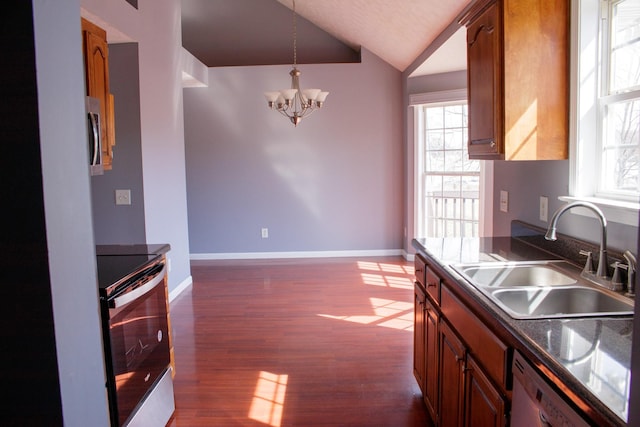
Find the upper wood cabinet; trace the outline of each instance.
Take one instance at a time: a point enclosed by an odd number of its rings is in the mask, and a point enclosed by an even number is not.
[[[473,159],[527,160],[559,160],[568,158],[569,98],[569,4],[566,0],[478,0],[458,22],[467,27],[467,52],[469,131],[469,157]]]
[[[108,170],[112,169],[113,149],[115,142],[114,109],[113,95],[110,93],[109,82],[108,49],[106,31],[83,18],[82,20],[83,52],[86,81],[86,95],[100,99],[101,134],[103,169]]]

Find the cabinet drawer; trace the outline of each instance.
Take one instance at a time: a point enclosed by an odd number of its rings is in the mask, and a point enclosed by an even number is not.
[[[427,267],[426,274],[426,291],[437,305],[440,305],[441,295],[441,284],[442,280],[432,269]]]
[[[510,389],[509,373],[510,349],[497,337],[472,313],[466,307],[458,298],[454,296],[446,284],[442,284],[441,291],[441,308],[442,314],[449,322],[466,344],[470,352],[479,363],[483,366],[484,370],[496,383],[501,385],[506,390]]]
[[[426,264],[426,260],[420,255],[418,254],[415,256],[414,267],[415,280],[422,285],[423,288],[426,288],[426,269],[427,271]]]

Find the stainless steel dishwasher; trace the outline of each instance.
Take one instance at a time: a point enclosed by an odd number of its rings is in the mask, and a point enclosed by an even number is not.
[[[563,426],[589,427],[588,423],[555,392],[547,382],[529,363],[522,355],[515,351],[513,362],[513,385],[511,419],[511,427],[547,427]]]

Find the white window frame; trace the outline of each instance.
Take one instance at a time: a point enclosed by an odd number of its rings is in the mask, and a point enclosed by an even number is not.
[[[418,116],[420,114],[418,106],[426,104],[439,104],[464,101],[468,100],[467,93],[467,89],[452,90],[415,94],[409,95],[409,107],[414,110],[410,116],[413,123],[411,127],[412,132],[410,133],[413,143],[413,203],[414,207],[413,212],[413,230],[418,230],[418,224],[421,204],[419,192],[422,166],[421,161],[420,145],[417,140],[419,133],[420,122]],[[480,237],[492,236],[493,230],[493,162],[489,161],[480,161],[480,168],[479,225],[478,233]]]
[[[569,196],[561,196],[561,200],[569,202],[579,200],[585,200],[594,203],[600,207],[609,221],[635,226],[638,226],[638,214],[640,210],[639,200],[624,200],[597,193],[599,174],[600,167],[596,153],[599,146],[598,140],[602,133],[599,101],[601,72],[599,35],[601,0],[572,0],[571,50],[570,89],[571,104],[570,123],[570,169]],[[581,210],[574,210],[573,213],[582,214]]]

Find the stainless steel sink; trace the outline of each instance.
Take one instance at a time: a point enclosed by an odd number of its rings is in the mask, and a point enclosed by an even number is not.
[[[564,261],[545,261],[541,262],[513,263],[482,263],[453,266],[453,268],[477,286],[492,287],[535,286],[557,286],[574,284],[578,281],[579,271],[571,275],[570,270],[576,268]]]
[[[633,315],[633,300],[598,286],[582,278],[579,269],[566,261],[549,260],[547,261],[515,262],[490,262],[452,265],[451,267],[476,288],[494,302],[514,319],[531,319]]]
[[[580,286],[569,286],[567,287],[541,287],[497,289],[490,292],[490,297],[505,309],[512,317],[521,318],[583,317],[594,316],[633,315],[633,303],[626,298],[606,291],[595,288]]]

